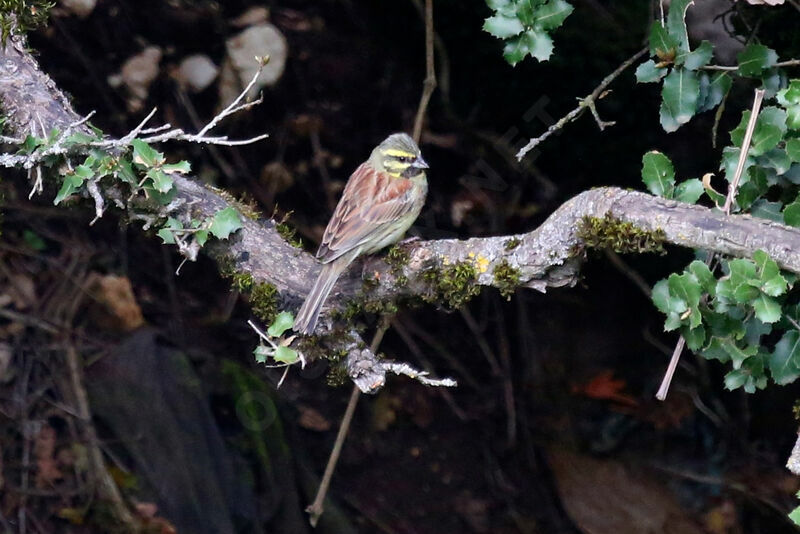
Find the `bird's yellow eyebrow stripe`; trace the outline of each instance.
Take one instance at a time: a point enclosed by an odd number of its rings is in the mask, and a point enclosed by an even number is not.
[[[415,154],[407,152],[402,150],[396,149],[386,149],[383,154],[393,157],[415,157]]]

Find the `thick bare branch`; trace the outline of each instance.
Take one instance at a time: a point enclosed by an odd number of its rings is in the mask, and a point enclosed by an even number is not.
[[[659,198],[643,193],[613,188],[597,188],[583,193],[563,204],[544,224],[529,233],[511,236],[425,241],[404,245],[410,260],[403,266],[389,265],[380,257],[368,258],[352,268],[338,283],[329,305],[336,308],[349,299],[364,296],[364,278],[375,280],[366,296],[371,300],[386,301],[402,296],[424,296],[430,293],[430,271],[463,261],[474,265],[477,276],[475,283],[486,286],[499,285],[494,274],[498,266],[516,269],[519,285],[540,289],[575,284],[583,255],[579,230],[584,216],[603,218],[609,214],[644,231],[661,231],[667,243],[689,248],[700,248],[732,256],[747,257],[762,248],[784,269],[800,274],[800,231],[780,224],[748,216],[727,216],[719,211]],[[292,309],[298,305],[317,276],[319,267],[311,255],[291,246],[280,237],[272,221],[245,218],[243,228],[228,240],[211,242],[203,250],[234,265],[237,271],[250,273],[255,279],[273,284],[281,294],[283,307]],[[41,129],[41,125],[62,128],[80,119],[60,92],[23,48],[10,44],[0,55],[0,102],[8,117],[9,134],[19,137]],[[153,216],[210,216],[231,204],[228,198],[190,178],[173,175],[178,198]],[[363,358],[356,338],[351,337],[347,344],[355,356]],[[112,199],[122,199],[126,196],[110,190],[108,184],[102,192]]]

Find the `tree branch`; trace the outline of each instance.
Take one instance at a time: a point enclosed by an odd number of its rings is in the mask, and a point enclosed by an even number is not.
[[[719,211],[655,197],[644,193],[608,187],[594,189],[580,194],[562,205],[538,228],[528,233],[510,236],[424,241],[403,245],[409,260],[402,265],[388,264],[384,257],[369,257],[350,269],[337,284],[328,307],[341,307],[346,301],[356,298],[385,302],[401,297],[430,296],[442,268],[464,262],[474,266],[475,278],[470,284],[501,287],[508,282],[494,275],[497,268],[514,269],[518,285],[541,290],[575,284],[583,258],[582,221],[584,217],[613,217],[646,232],[663,232],[664,242],[688,248],[698,248],[736,257],[749,257],[758,249],[764,250],[784,269],[800,274],[800,231],[768,220],[740,215],[727,216]],[[227,240],[212,240],[202,250],[239,272],[251,274],[255,280],[273,284],[280,292],[280,308],[293,309],[299,305],[318,273],[320,267],[310,254],[291,246],[280,236],[272,220],[243,218],[243,228]],[[35,61],[20,43],[9,40],[9,45],[0,52],[0,104],[8,115],[7,129],[18,138],[55,127],[60,129],[81,120],[58,88],[38,67]],[[180,219],[209,216],[232,204],[229,198],[190,178],[173,174],[177,196],[169,206],[149,207],[154,212],[144,213],[146,207],[126,205],[121,184],[103,181],[99,184],[103,196],[133,213],[132,218],[154,219],[170,216]],[[363,391],[373,390],[382,384],[391,362],[379,362],[364,346],[356,333],[329,339],[332,348],[345,350],[349,353],[348,369]],[[320,321],[319,333],[330,327],[329,321]]]

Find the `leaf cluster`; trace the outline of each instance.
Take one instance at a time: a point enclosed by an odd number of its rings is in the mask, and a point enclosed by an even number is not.
[[[554,45],[550,33],[562,25],[564,21],[573,11],[573,6],[565,0],[487,0],[487,4],[493,10],[493,15],[485,19],[483,30],[504,41],[503,57],[512,67],[530,55],[540,61],[547,61],[553,53]]]

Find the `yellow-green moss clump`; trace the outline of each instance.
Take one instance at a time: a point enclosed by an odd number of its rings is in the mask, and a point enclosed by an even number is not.
[[[471,262],[464,261],[438,268],[428,268],[421,277],[430,285],[430,294],[423,298],[428,302],[441,304],[453,309],[458,309],[480,292],[480,288],[477,284],[478,273],[476,268]]]
[[[653,252],[661,254],[667,253],[664,248],[665,236],[663,230],[659,229],[653,231],[643,230],[637,227],[632,223],[620,220],[609,213],[602,218],[586,216],[582,218],[577,233],[578,238],[582,240],[586,248],[610,249],[618,253],[634,253]]]
[[[4,47],[7,40],[12,33],[19,34],[23,34],[42,26],[46,25],[49,15],[50,10],[55,4],[55,2],[44,0],[0,0],[0,39]]]
[[[296,229],[291,226],[288,222],[289,214],[287,214],[280,220],[274,220],[275,228],[278,233],[287,243],[296,248],[302,248],[303,246],[302,240],[296,235]]]
[[[389,249],[383,260],[390,266],[390,270],[393,276],[395,277],[397,286],[405,286],[408,282],[408,278],[403,274],[403,270],[410,260],[410,255],[408,251],[399,246],[395,245]]]
[[[241,293],[246,293],[250,291],[253,287],[254,283],[254,279],[250,273],[234,273],[231,277],[232,279],[231,284],[232,288]]]
[[[521,272],[509,264],[507,260],[503,259],[493,270],[494,284],[499,290],[502,296],[508,300],[510,300],[516,289],[520,284]]]
[[[521,244],[521,240],[519,238],[513,237],[505,241],[504,245],[506,251],[510,251],[515,249],[516,248]]]
[[[271,324],[278,312],[279,294],[277,289],[274,285],[267,283],[258,283],[252,285],[250,296],[249,298],[252,311],[262,321],[267,324]]]

